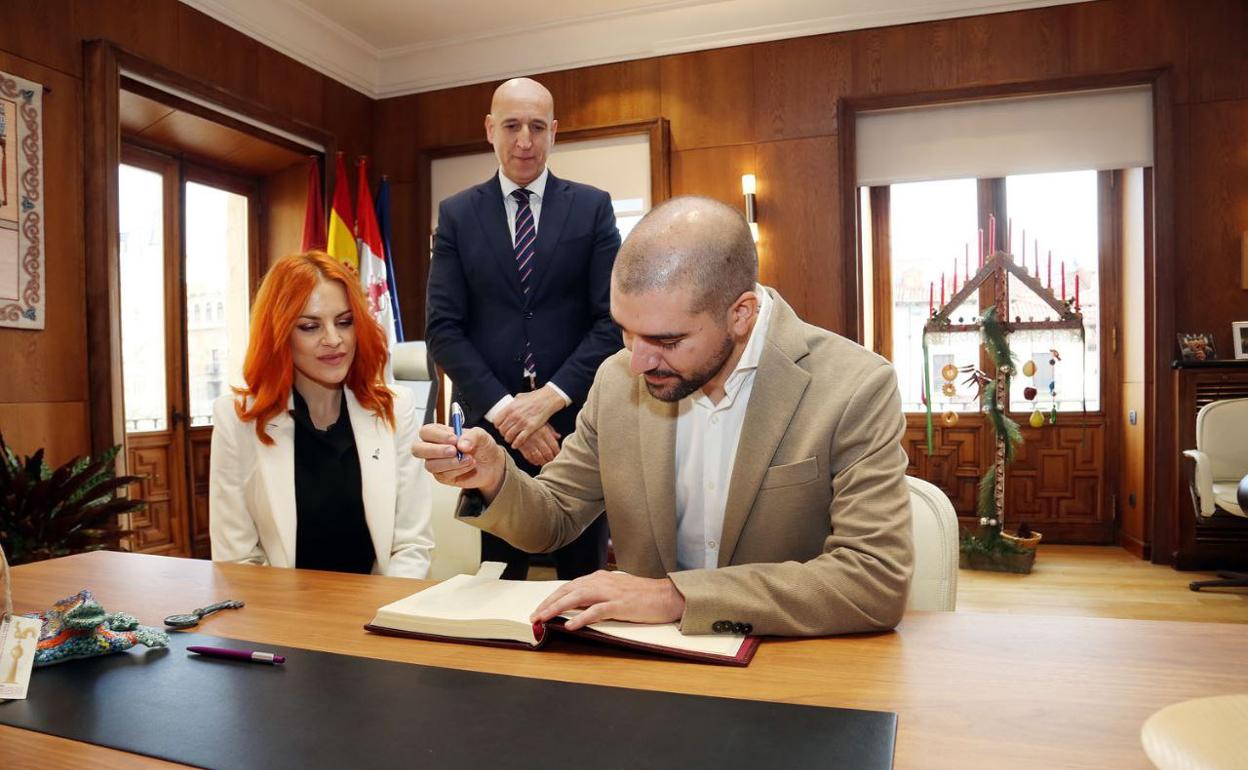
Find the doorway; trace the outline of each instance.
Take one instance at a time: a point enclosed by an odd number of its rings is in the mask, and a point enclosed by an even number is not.
[[[126,458],[129,471],[145,477],[138,492],[149,505],[131,518],[134,551],[172,555],[206,555],[210,549],[207,516],[208,461],[214,400],[240,382],[247,339],[250,298],[258,273],[259,186],[254,180],[199,166],[161,153],[126,143],[119,171],[119,263],[123,394]]]

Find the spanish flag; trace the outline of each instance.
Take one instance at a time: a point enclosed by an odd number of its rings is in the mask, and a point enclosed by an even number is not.
[[[329,218],[327,251],[329,255],[338,259],[358,274],[359,270],[359,261],[355,235],[355,219],[352,212],[349,190],[350,181],[347,176],[343,152],[338,152],[336,160],[335,189]]]

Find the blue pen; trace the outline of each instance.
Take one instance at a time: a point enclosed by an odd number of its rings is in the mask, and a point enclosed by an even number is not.
[[[456,402],[452,402],[451,409],[451,422],[456,438],[457,449],[456,454],[457,460],[462,461],[464,457],[462,452],[458,450],[458,440],[462,437],[463,431],[464,415],[460,405]]]

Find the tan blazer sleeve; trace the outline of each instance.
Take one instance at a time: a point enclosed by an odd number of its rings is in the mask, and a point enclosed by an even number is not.
[[[491,505],[482,509],[480,494],[464,492],[456,512],[456,518],[502,538],[515,547],[531,553],[545,553],[571,543],[605,510],[598,450],[597,413],[601,369],[578,416],[575,432],[567,438],[555,459],[545,465],[536,480],[517,468],[510,455],[506,452],[506,473],[503,486]]]
[[[913,563],[913,550],[908,487],[904,479],[907,461],[901,442],[905,424],[893,367],[882,363],[869,372],[852,396],[830,442],[832,500],[828,512],[831,528],[820,555],[806,562],[734,565],[712,570],[690,570],[669,575],[687,602],[680,629],[689,634],[712,633],[715,622],[750,623],[755,634],[791,636],[828,635],[889,629],[899,621],[904,610]]]

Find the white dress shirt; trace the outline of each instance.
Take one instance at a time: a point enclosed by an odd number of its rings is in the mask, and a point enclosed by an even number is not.
[[[509,178],[500,167],[498,175],[501,186],[504,203],[507,214],[507,220],[514,248],[515,240],[515,221],[519,204],[512,194],[515,190],[523,188],[530,191],[529,199],[536,233],[540,223],[540,218],[545,189],[549,174],[548,168],[544,168],[540,175],[527,185],[519,185]]]
[[[700,389],[678,403],[675,459],[677,535],[677,568],[681,570],[717,568],[727,497],[737,449],[769,323],[772,301],[763,288],[756,285],[755,291],[759,298],[758,316],[739,362],[724,384],[725,396],[715,405]]]
[[[514,249],[515,241],[515,221],[520,203],[511,195],[515,190],[523,188],[530,191],[529,199],[535,234],[538,230],[544,194],[549,174],[548,168],[544,168],[541,174],[527,185],[519,185],[509,178],[500,167],[498,172],[506,213],[506,217]],[[487,412],[484,416],[490,423],[494,423],[500,411],[513,400],[514,396],[509,394],[499,399]],[[571,399],[552,381],[546,382],[564,401],[566,406],[571,404]]]

